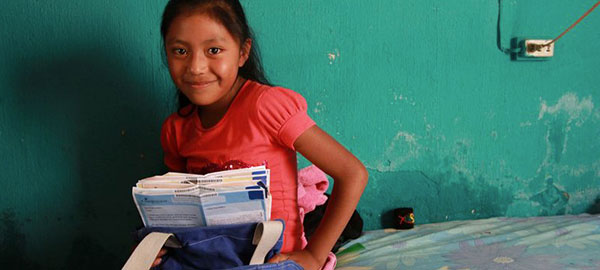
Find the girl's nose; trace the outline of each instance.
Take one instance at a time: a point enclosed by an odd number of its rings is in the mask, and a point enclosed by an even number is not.
[[[208,66],[206,56],[200,53],[193,53],[191,56],[190,61],[188,65],[188,72],[195,75],[202,74],[206,72]]]

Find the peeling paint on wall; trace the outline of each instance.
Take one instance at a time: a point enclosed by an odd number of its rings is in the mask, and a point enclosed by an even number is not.
[[[333,51],[328,53],[327,56],[328,54],[329,63],[330,65],[336,62],[336,61],[340,56],[340,51],[338,49],[334,49]]]
[[[521,213],[536,213],[542,215],[551,215],[571,213],[570,202],[580,202],[594,196],[600,190],[597,186],[584,198],[580,191],[576,191],[577,197],[573,198],[565,186],[559,183],[568,183],[578,179],[588,179],[588,177],[598,177],[597,168],[599,159],[590,164],[565,165],[561,163],[563,155],[567,154],[569,137],[574,128],[580,128],[586,123],[592,114],[594,107],[591,95],[580,100],[576,93],[568,92],[558,99],[556,104],[549,106],[546,100],[541,100],[541,104],[538,119],[543,122],[546,128],[546,134],[544,138],[546,147],[545,156],[537,170],[537,176],[527,181],[532,183],[523,191],[521,200],[510,207],[508,212]]]
[[[419,152],[421,147],[417,141],[416,135],[403,131],[399,131],[396,135],[392,140],[390,144],[385,151],[383,156],[384,160],[379,162],[375,167],[376,170],[380,172],[395,171],[407,161],[419,158]]]
[[[324,103],[319,101],[318,103],[317,101],[314,107],[313,112],[316,114],[320,113],[325,110],[325,105],[323,104]]]
[[[542,120],[546,114],[550,115],[555,117],[560,114],[566,114],[568,117],[565,124],[570,125],[574,121],[577,126],[581,126],[589,117],[594,108],[591,96],[584,98],[580,101],[576,93],[568,92],[561,97],[556,104],[552,106],[548,106],[546,101],[542,99],[539,113],[538,120]]]
[[[475,162],[475,156],[479,154],[481,141],[468,138],[455,138],[451,145],[435,126],[429,123],[428,117],[423,117],[425,135],[401,129],[391,138],[380,159],[373,163],[366,164],[375,182],[370,182],[374,196],[379,202],[392,208],[405,206],[416,208],[415,212],[425,211],[428,222],[450,219],[504,215],[520,216],[565,214],[572,213],[600,193],[600,187],[592,185],[582,190],[571,185],[576,182],[590,183],[590,177],[598,179],[600,162],[598,159],[588,163],[570,164],[561,163],[561,159],[568,151],[566,142],[572,136],[580,135],[574,130],[587,127],[594,108],[592,96],[581,99],[573,92],[564,93],[554,104],[542,99],[537,117],[538,123],[531,120],[516,122],[517,127],[533,129],[539,127],[546,129],[540,140],[544,142],[543,147],[538,149],[543,152],[538,167],[530,168],[531,177],[524,175],[514,175],[510,165],[503,157],[494,162],[484,161],[492,167]],[[381,218],[384,224],[389,218],[382,214],[377,215],[372,207],[363,207],[362,211]],[[492,129],[489,134],[492,142],[501,143],[499,130]],[[432,203],[438,206],[439,212],[432,213],[430,209]],[[441,196],[446,192],[454,194],[456,198]],[[452,205],[452,208],[445,209],[440,205]],[[423,186],[418,181],[424,181],[431,184]],[[573,141],[581,142],[581,138],[575,137]],[[415,170],[411,177],[407,175],[411,170]],[[416,189],[406,185],[416,185]],[[490,171],[493,167],[498,172]],[[406,177],[412,179],[397,179]],[[400,193],[393,195],[399,189]]]
[[[573,124],[578,127],[582,126],[585,121],[589,118],[594,107],[591,97],[584,98],[580,101],[576,94],[572,93],[567,93],[558,100],[557,105],[548,106],[545,100],[542,100],[538,120],[546,119],[544,122],[548,129],[547,134],[545,139],[547,144],[546,158],[538,170],[538,172],[547,167],[551,167],[553,163],[559,163],[562,156],[567,151],[568,135],[572,128]]]

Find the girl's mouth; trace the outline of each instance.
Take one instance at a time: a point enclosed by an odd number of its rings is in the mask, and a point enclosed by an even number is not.
[[[200,89],[204,88],[217,81],[185,81],[185,83],[189,85],[191,87],[195,89]]]

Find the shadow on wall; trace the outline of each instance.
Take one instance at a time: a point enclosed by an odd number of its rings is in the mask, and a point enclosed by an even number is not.
[[[600,196],[598,197],[597,197],[593,205],[588,208],[586,212],[586,213],[594,215],[599,214],[600,214]]]
[[[30,150],[41,163],[59,164],[59,168],[53,168],[57,182],[48,186],[47,190],[54,198],[40,194],[40,201],[32,202],[40,216],[24,218],[21,209],[2,209],[0,231],[3,235],[0,260],[7,269],[39,269],[41,264],[43,269],[119,269],[129,254],[132,244],[130,233],[141,223],[131,197],[131,188],[137,179],[163,171],[159,138],[161,122],[167,109],[165,100],[159,100],[150,92],[155,82],[142,80],[143,77],[156,79],[153,75],[142,76],[147,61],[138,56],[115,58],[115,51],[124,49],[116,47],[116,39],[97,42],[79,40],[76,46],[71,45],[73,53],[63,48],[46,48],[34,58],[13,60],[13,75],[14,95],[18,103],[15,115],[40,129],[26,136],[42,137],[33,148],[41,145],[46,151]],[[43,236],[49,228],[57,228],[51,237],[62,240],[66,245],[57,246],[50,241],[33,239],[34,235]],[[55,261],[41,262],[30,258],[32,250],[43,250]],[[44,159],[44,153],[59,151],[59,155],[73,164]],[[65,214],[60,208],[65,204],[75,210]],[[48,175],[47,179],[33,180],[39,185],[54,176]],[[57,141],[61,145],[47,145]]]
[[[0,229],[0,261],[2,265],[10,269],[43,269],[37,262],[33,262],[27,257],[23,255],[25,250],[26,245],[22,240],[26,238],[23,232],[19,229],[22,227],[18,224],[14,210],[4,210],[0,215],[0,220],[1,224]]]

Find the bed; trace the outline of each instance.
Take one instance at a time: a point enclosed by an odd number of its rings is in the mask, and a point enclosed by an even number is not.
[[[509,270],[566,269],[600,269],[600,215],[581,214],[560,216],[521,218],[494,218],[478,220],[444,222],[442,223],[418,225],[409,230],[400,230],[388,229],[365,232],[361,237],[345,244],[337,253],[338,261],[336,269],[341,270],[418,269],[438,270],[469,269]]]

